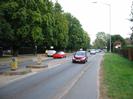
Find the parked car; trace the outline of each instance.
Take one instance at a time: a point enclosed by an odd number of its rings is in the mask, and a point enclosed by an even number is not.
[[[91,49],[90,51],[90,55],[91,54],[95,55],[96,54],[96,50],[95,49]]]
[[[82,63],[86,63],[88,58],[87,53],[86,51],[77,51],[74,55],[72,59],[73,64],[74,63],[77,62]]]
[[[53,58],[65,58],[66,57],[66,53],[62,51],[58,52],[53,55]]]
[[[57,52],[54,50],[47,50],[46,54],[47,52],[47,56],[51,56],[51,57]]]

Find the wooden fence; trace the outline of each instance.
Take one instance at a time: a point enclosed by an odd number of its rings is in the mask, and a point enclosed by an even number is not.
[[[115,49],[114,52],[117,53],[126,58],[128,58],[128,59],[133,61],[133,48],[124,48],[122,49]]]

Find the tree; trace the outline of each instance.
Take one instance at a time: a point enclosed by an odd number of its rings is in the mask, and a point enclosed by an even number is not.
[[[14,54],[16,54],[18,50],[22,43],[23,41],[24,43],[27,39],[27,37],[31,38],[31,41],[32,39],[35,44],[40,43],[40,40],[41,42],[43,38],[42,33],[41,22],[42,22],[41,18],[40,7],[39,9],[40,5],[45,1],[43,0],[24,0],[2,0],[4,1],[0,1],[0,18],[2,18],[2,20],[0,24],[2,25],[2,22],[4,22],[8,29],[12,30],[7,32],[4,28],[1,28],[1,35],[5,33],[7,34],[5,35],[13,38],[11,38],[5,38],[5,40],[1,40],[1,42],[5,43],[6,40],[8,42],[6,42],[13,50]]]
[[[71,50],[79,50],[81,48],[85,48],[86,49],[88,45],[89,47],[90,41],[90,39],[88,35],[83,29],[78,19],[74,17],[69,13],[65,13],[65,15],[68,21],[68,30],[69,28],[68,33],[68,44],[67,48]]]
[[[43,46],[49,48],[51,47],[49,46],[54,46],[55,49],[60,50],[66,49],[77,50],[81,48],[82,48],[86,49],[90,42],[90,39],[88,35],[83,29],[78,19],[77,19],[70,14],[67,14],[63,12],[61,5],[57,2],[53,5],[52,1],[46,0],[1,0],[0,3],[0,46],[12,48],[14,54],[17,53],[18,49],[22,46],[29,46],[35,48],[35,46]]]
[[[94,45],[94,48],[106,48],[107,44],[107,40],[108,38],[107,34],[106,34],[103,32],[99,32],[96,34],[96,38],[93,45]]]
[[[133,0],[132,2],[131,13],[131,17],[130,21],[133,22]],[[130,38],[132,41],[133,44],[133,26],[131,27],[132,33],[130,37]]]
[[[47,1],[42,9],[43,14],[42,17],[42,22],[43,20],[42,24],[43,38],[44,36],[43,44],[45,47],[50,48],[51,44],[52,46],[54,42],[54,28],[55,24],[54,15],[54,10],[53,3],[49,1]]]
[[[84,31],[82,40],[83,40],[82,44],[82,48],[86,50],[86,49],[90,47],[90,38],[87,32]]]
[[[55,46],[56,49],[65,49],[67,47],[68,41],[68,22],[65,16],[64,15],[64,14],[60,5],[58,2],[56,2],[54,8],[54,23],[55,21],[54,28],[54,33],[53,31],[54,35],[53,33],[54,37],[54,41],[53,46]]]
[[[122,48],[125,44],[125,42],[124,38],[119,35],[112,35],[111,38],[111,51],[115,50],[114,49],[114,43],[117,42],[121,42],[121,44]],[[108,40],[108,44],[109,46],[109,42]]]

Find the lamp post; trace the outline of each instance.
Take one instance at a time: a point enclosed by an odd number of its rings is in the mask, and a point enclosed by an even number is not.
[[[111,4],[100,2],[100,3],[109,7],[109,30],[110,36],[110,40],[109,43],[110,41],[109,52],[111,52]],[[97,4],[99,3],[97,2],[91,2]]]
[[[35,45],[35,55],[37,55],[37,45]]]

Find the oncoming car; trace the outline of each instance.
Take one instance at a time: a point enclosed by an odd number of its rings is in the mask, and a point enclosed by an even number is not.
[[[96,50],[95,49],[91,49],[90,51],[90,55],[91,54],[95,55],[96,54]]]
[[[86,63],[88,58],[87,53],[86,51],[77,51],[74,55],[72,59],[73,64],[74,63],[77,62],[82,63]]]

